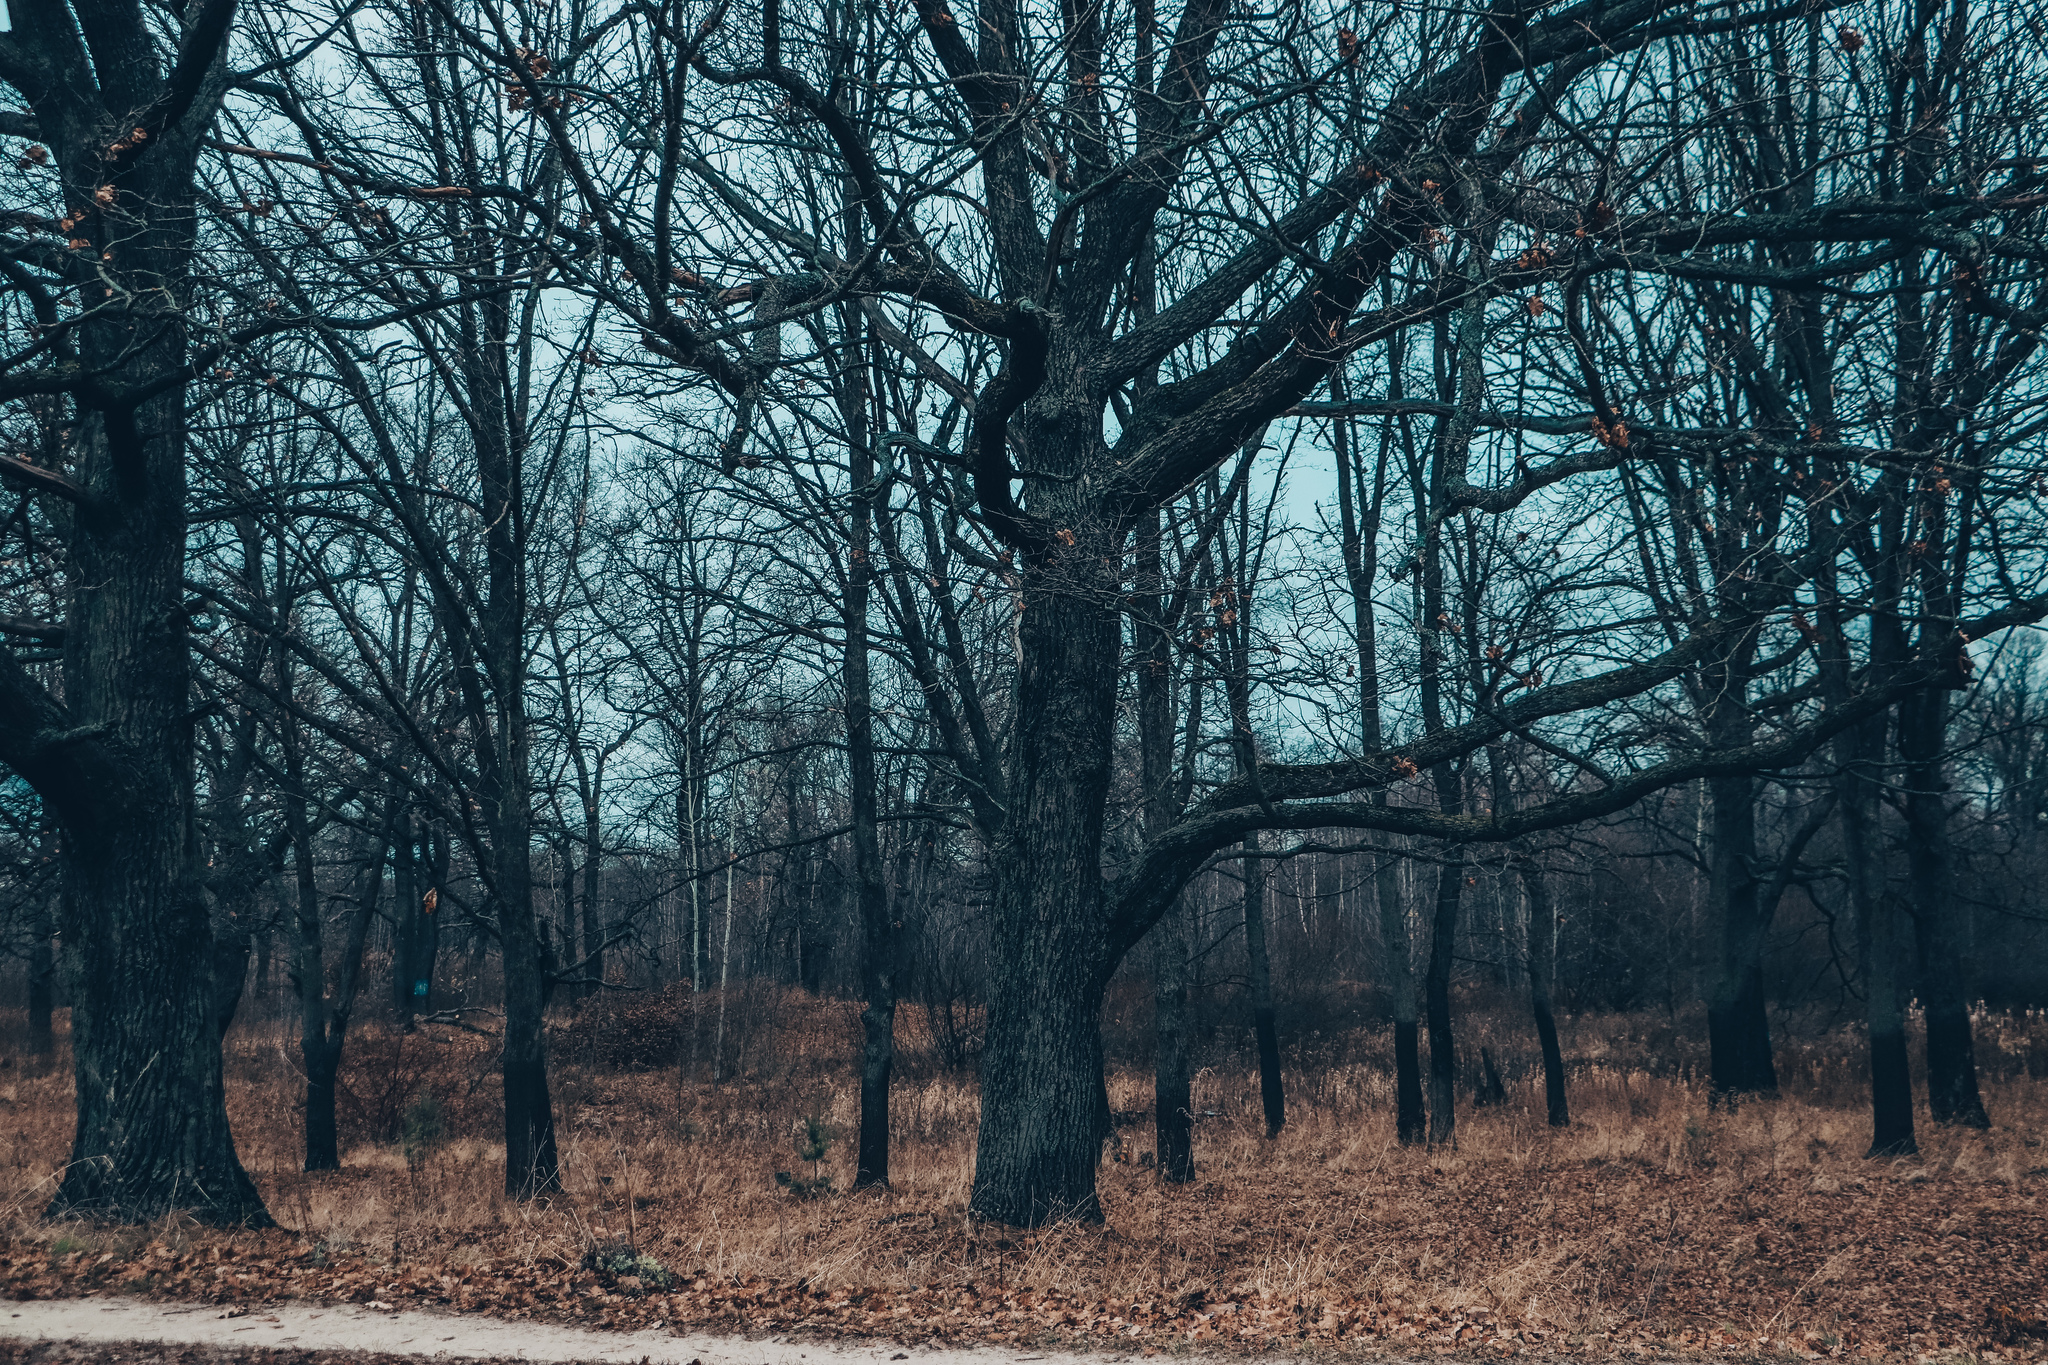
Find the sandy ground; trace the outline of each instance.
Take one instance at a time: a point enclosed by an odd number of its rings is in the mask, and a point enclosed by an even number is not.
[[[1130,1357],[1121,1353],[1079,1355],[987,1349],[899,1347],[885,1342],[840,1344],[700,1335],[675,1335],[665,1331],[602,1333],[560,1326],[414,1311],[382,1311],[368,1307],[281,1305],[227,1317],[219,1307],[94,1298],[0,1303],[0,1339],[84,1343],[156,1343],[227,1348],[286,1348],[302,1351],[348,1351],[433,1357],[480,1358],[621,1365],[885,1365],[892,1361],[918,1365],[1082,1365],[1107,1365]]]

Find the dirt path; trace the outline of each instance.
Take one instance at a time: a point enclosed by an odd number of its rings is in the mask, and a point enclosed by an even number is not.
[[[1125,1352],[1080,1356],[997,1349],[901,1347],[886,1343],[837,1344],[701,1335],[674,1335],[666,1331],[603,1333],[559,1326],[413,1311],[384,1311],[358,1306],[283,1305],[228,1318],[215,1306],[160,1304],[124,1299],[91,1299],[0,1303],[0,1340],[87,1343],[156,1343],[227,1348],[285,1348],[300,1351],[373,1352],[394,1355],[591,1363],[597,1365],[883,1365],[894,1360],[912,1365],[1083,1365],[1106,1365],[1130,1358]]]

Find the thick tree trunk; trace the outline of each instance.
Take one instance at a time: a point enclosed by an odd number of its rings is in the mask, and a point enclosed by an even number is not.
[[[1115,545],[1085,542],[1046,551],[1049,562],[1029,566],[1020,628],[1023,659],[1017,686],[1010,810],[996,857],[987,1043],[982,1062],[982,1107],[971,1208],[978,1217],[1020,1226],[1038,1226],[1060,1218],[1102,1219],[1094,1178],[1099,1155],[1100,1005],[1112,963],[1105,914],[1100,856],[1116,708],[1121,634]]]
[[[1966,983],[1957,933],[1959,908],[1952,891],[1954,873],[1950,847],[1949,815],[1944,794],[1949,789],[1944,767],[1949,701],[1946,690],[1929,689],[1901,703],[1898,741],[1903,758],[1910,900],[1920,966],[1919,985],[1925,1020],[1929,1111],[1934,1122],[1988,1130],[1990,1122],[1979,1091]]]
[[[74,399],[65,452],[77,492],[62,519],[66,544],[62,700],[0,650],[0,757],[44,799],[60,827],[61,919],[77,1095],[74,1143],[49,1212],[148,1222],[182,1210],[214,1223],[271,1221],[236,1155],[226,1116],[211,927],[196,833],[191,662],[186,600],[188,339],[198,154],[216,105],[230,9],[188,20],[171,49],[141,8],[110,10],[113,26],[79,35],[77,24],[97,11],[14,6],[7,73],[30,108],[63,182],[53,202],[91,207],[72,216],[77,259],[91,262],[96,293],[64,327],[60,346],[76,348],[66,366],[46,370]],[[150,122],[147,138],[107,139],[130,119]]]
[[[1433,1145],[1449,1145],[1455,1141],[1455,1056],[1450,1007],[1450,987],[1464,874],[1463,849],[1459,846],[1447,846],[1439,873],[1433,920],[1431,948],[1426,979],[1426,1006],[1430,1048],[1429,1085],[1429,1142]]]
[[[182,877],[183,838],[153,838],[145,823],[106,843],[97,856],[67,856],[66,968],[72,1001],[77,1110],[73,1154],[49,1215],[79,1214],[142,1223],[181,1209],[212,1223],[270,1226],[271,1220],[235,1153],[226,1115],[213,965],[213,941],[196,879]]]
[[[1711,780],[1712,826],[1708,872],[1710,909],[1719,931],[1719,950],[1708,1005],[1711,1086],[1717,1096],[1731,1097],[1749,1094],[1776,1095],[1777,1085],[1764,993],[1761,956],[1768,923],[1756,869],[1755,782],[1745,775]]]
[[[1252,855],[1244,861],[1243,903],[1247,953],[1263,1111],[1268,1139],[1276,1139],[1285,1124],[1285,1105],[1264,910],[1266,876],[1263,862]],[[1260,839],[1256,833],[1245,836],[1244,850],[1255,856],[1260,848]]]
[[[1553,1010],[1557,923],[1555,907],[1542,866],[1530,857],[1521,863],[1521,874],[1529,905],[1529,948],[1528,963],[1530,1002],[1543,1060],[1548,1125],[1565,1128],[1570,1122],[1566,1080]]]
[[[183,1209],[211,1222],[269,1225],[269,1216],[236,1156],[225,1109],[220,1038],[214,1019],[213,937],[195,853],[189,649],[185,624],[185,385],[176,382],[131,412],[84,414],[76,442],[78,477],[93,499],[74,514],[63,697],[73,726],[102,736],[124,770],[120,786],[63,809],[64,963],[72,1012],[78,1114],[73,1149],[50,1211],[146,1222]],[[164,296],[164,315],[84,332],[83,362],[141,382],[184,363],[184,329],[178,316],[193,213],[183,168],[165,167],[173,173],[130,188],[157,217],[139,232],[172,240],[121,248],[135,297]],[[138,361],[126,356],[140,334],[159,338]]]

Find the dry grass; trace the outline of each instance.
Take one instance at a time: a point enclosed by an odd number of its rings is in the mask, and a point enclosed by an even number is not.
[[[1852,1039],[1832,1034],[1785,1052],[1786,1098],[1718,1112],[1670,1055],[1680,1031],[1669,1021],[1580,1019],[1568,1035],[1575,1125],[1560,1132],[1543,1125],[1539,1077],[1515,1076],[1506,1107],[1461,1112],[1455,1151],[1404,1150],[1392,1141],[1390,1082],[1373,1037],[1319,1040],[1294,1070],[1286,1133],[1264,1140],[1255,1081],[1242,1065],[1204,1070],[1196,1080],[1198,1182],[1167,1188],[1135,1161],[1102,1168],[1107,1228],[1059,1227],[1029,1236],[967,1219],[977,1101],[972,1075],[936,1066],[921,1018],[907,1014],[890,1193],[798,1198],[777,1187],[774,1171],[811,1174],[792,1151],[792,1127],[810,1115],[840,1132],[820,1170],[844,1189],[856,1117],[850,1005],[751,995],[751,1055],[735,1080],[682,1088],[676,1072],[603,1067],[669,1026],[651,1003],[565,1026],[557,1045],[564,1192],[543,1207],[504,1200],[490,1047],[471,1034],[406,1039],[372,1028],[352,1047],[344,1172],[300,1175],[293,1052],[273,1026],[240,1027],[230,1044],[230,1104],[243,1157],[303,1259],[350,1258],[389,1278],[404,1266],[433,1265],[447,1301],[491,1306],[491,1282],[569,1286],[501,1303],[560,1316],[816,1327],[914,1337],[1142,1336],[1255,1344],[1338,1338],[1712,1347],[1765,1340],[1804,1355],[1997,1349],[2021,1356],[2044,1345],[2024,1330],[2047,1312],[2048,1089],[2029,1069],[2048,1057],[2048,1019],[1987,1019],[1981,1038],[1993,1132],[1924,1131],[1921,1159],[1871,1163]],[[0,1158],[9,1166],[0,1230],[19,1251],[119,1253],[224,1236],[166,1228],[140,1236],[56,1231],[34,1221],[70,1139],[70,1077],[16,1066],[0,1082]],[[636,1310],[572,1274],[592,1246],[628,1241],[688,1282]],[[447,1134],[408,1160],[392,1139],[419,1096],[437,1096]],[[1116,1073],[1111,1103],[1133,1121],[1149,1109],[1149,1079]],[[1516,1057],[1513,1022],[1474,1021],[1472,1036]],[[1150,1147],[1149,1116],[1119,1133],[1126,1154]]]

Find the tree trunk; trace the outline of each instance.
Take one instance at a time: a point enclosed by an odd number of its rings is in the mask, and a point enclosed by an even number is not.
[[[1023,660],[1017,684],[1010,811],[995,858],[987,1043],[982,1062],[982,1111],[970,1208],[980,1218],[1031,1228],[1062,1218],[1102,1220],[1094,1179],[1099,1154],[1100,1004],[1112,968],[1100,860],[1121,652],[1117,545],[1084,541],[1052,548],[1027,568],[1020,626]]]
[[[1188,949],[1184,898],[1177,898],[1152,931],[1154,962],[1155,1029],[1155,1125],[1159,1177],[1171,1184],[1193,1181],[1192,1137],[1193,1121],[1188,1039]]]
[[[337,1058],[327,1044],[328,1005],[322,917],[306,791],[306,778],[298,723],[286,715],[279,726],[285,759],[286,790],[282,793],[283,814],[295,866],[293,978],[299,1003],[301,1060],[305,1075],[304,1116],[304,1171],[313,1172],[339,1169],[334,1083]],[[294,690],[289,655],[280,655],[277,665],[279,695],[290,697]],[[277,618],[284,629],[291,626],[292,603],[287,593],[278,605]]]
[[[517,346],[505,297],[492,296],[457,315],[460,355],[484,518],[485,568],[490,592],[472,618],[464,601],[443,602],[449,638],[457,647],[457,676],[475,740],[478,800],[489,843],[490,890],[502,956],[505,1015],[501,1057],[506,1145],[505,1192],[516,1198],[530,1198],[559,1187],[559,1168],[547,1073],[545,1011],[552,984],[534,904],[531,730],[528,714],[528,524],[523,467],[527,433],[508,408],[510,347]]]
[[[63,810],[64,962],[72,1013],[78,1116],[72,1152],[49,1212],[147,1222],[182,1209],[210,1222],[270,1225],[268,1214],[235,1153],[225,1108],[220,1039],[214,1016],[213,934],[194,852],[190,669],[185,623],[185,385],[179,381],[130,412],[85,414],[75,444],[79,478],[95,499],[74,516],[63,696],[72,726],[106,735],[124,770],[121,785]],[[165,295],[162,316],[84,332],[83,362],[142,380],[183,365],[185,332],[178,314],[192,219],[191,194],[172,174],[128,190],[149,200],[158,220],[143,231],[174,240],[136,248],[121,264],[138,276],[156,268],[157,284],[133,283],[138,298]],[[128,356],[137,336],[154,336],[139,359]]]
[[[524,1199],[552,1191],[559,1185],[559,1167],[546,1062],[545,1013],[546,980],[541,945],[533,907],[528,838],[523,827],[493,829],[505,982],[505,1019],[502,1064],[505,1113],[507,1195]],[[515,809],[524,812],[523,800]]]
[[[1542,1053],[1548,1124],[1554,1127],[1566,1127],[1570,1122],[1565,1075],[1553,1011],[1557,918],[1544,870],[1532,857],[1522,861],[1521,874],[1529,905],[1529,983],[1531,1007]]]
[[[1873,1122],[1871,1157],[1893,1157],[1917,1153],[1901,978],[1902,942],[1877,823],[1879,809],[1874,771],[1883,752],[1886,721],[1882,716],[1848,730],[1837,745],[1843,849],[1852,901],[1859,927],[1864,976]]]
[[[605,978],[605,928],[601,920],[602,866],[601,844],[602,832],[599,814],[598,789],[593,785],[592,794],[584,809],[585,860],[583,868],[581,934],[584,963],[582,975],[588,979],[576,992],[579,997],[587,997],[600,991]],[[602,777],[601,763],[598,778]]]
[[[1966,979],[1957,940],[1958,906],[1952,890],[1954,876],[1943,764],[1949,705],[1947,691],[1930,688],[1900,705],[1899,743],[1903,758],[1910,898],[1920,966],[1919,984],[1925,1019],[1929,1112],[1934,1122],[1983,1129],[1991,1127],[1978,1086]]]
[[[394,996],[403,1029],[410,1031],[416,1014],[432,1012],[434,1005],[432,992],[438,945],[438,891],[432,835],[420,826],[410,811],[401,815],[393,841]]]
[[[1776,1095],[1777,1085],[1764,992],[1761,956],[1768,923],[1756,871],[1755,782],[1745,775],[1711,779],[1712,825],[1708,875],[1710,908],[1720,931],[1720,946],[1708,1006],[1711,1086],[1717,1096]]]
[[[1426,983],[1426,1009],[1431,1052],[1429,1071],[1429,1144],[1448,1145],[1455,1141],[1455,1057],[1450,1008],[1450,989],[1464,871],[1463,847],[1447,845],[1439,874]]]
[[[890,1104],[894,1049],[893,1032],[901,967],[900,924],[892,906],[881,852],[868,627],[872,580],[873,493],[857,492],[852,505],[843,626],[849,793],[857,900],[862,933],[863,1033],[859,1136],[854,1187],[889,1186]],[[872,490],[876,478],[867,437],[868,396],[865,371],[856,371],[842,395],[842,408],[849,420],[850,474],[856,489]],[[858,354],[858,311],[842,311],[852,325]]]
[[[1407,909],[1400,884],[1400,866],[1394,856],[1379,855],[1375,871],[1374,885],[1394,1029],[1398,1142],[1409,1146],[1425,1141],[1427,1117],[1422,1084],[1419,1045],[1420,1002],[1416,984]]]
[[[335,1108],[335,1074],[338,1058],[327,1044],[327,992],[319,899],[304,800],[295,793],[287,793],[285,804],[296,866],[296,948],[294,970],[300,1006],[301,1052],[306,1079],[304,1127],[304,1170],[310,1172],[340,1169]],[[295,757],[287,766],[297,769]]]
[[[890,1104],[894,1049],[893,1030],[897,999],[892,944],[874,945],[872,933],[864,973],[866,1000],[862,1013],[863,1043],[860,1102],[860,1130],[854,1187],[889,1186]],[[886,918],[889,910],[885,902],[880,913]]]
[[[1262,861],[1253,856],[1245,858],[1243,900],[1247,955],[1262,1100],[1267,1139],[1276,1139],[1285,1124],[1285,1107],[1275,1015],[1271,968],[1264,917],[1265,873]],[[1248,854],[1256,855],[1260,848],[1260,839],[1256,833],[1245,836],[1244,847]]]

